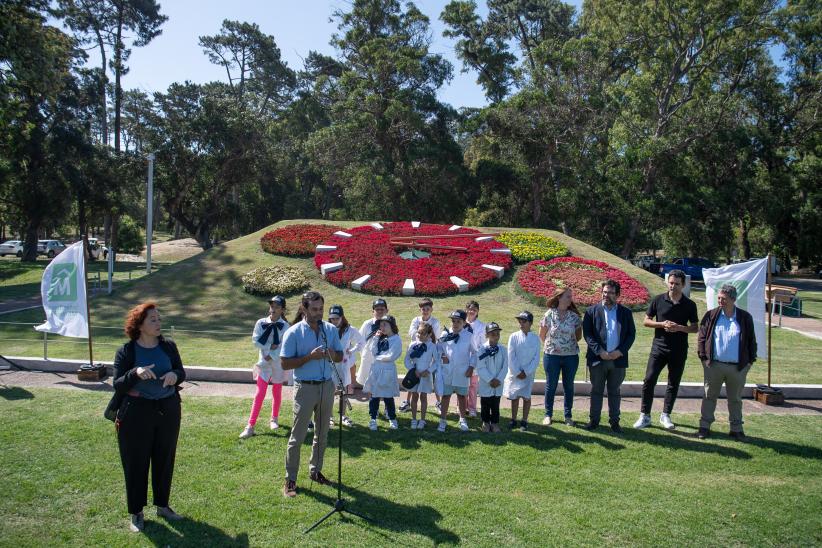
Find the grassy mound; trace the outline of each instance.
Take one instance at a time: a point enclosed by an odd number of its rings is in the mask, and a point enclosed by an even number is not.
[[[242,275],[254,268],[266,266],[292,266],[303,271],[312,289],[319,291],[326,297],[326,305],[342,304],[350,322],[358,327],[370,315],[372,296],[336,287],[323,280],[311,259],[277,256],[266,253],[260,248],[260,237],[272,229],[295,223],[318,223],[314,220],[288,220],[223,244],[121,286],[112,296],[99,296],[91,302],[95,360],[112,360],[115,350],[124,340],[122,328],[124,314],[134,303],[153,299],[159,304],[165,333],[175,336],[187,364],[226,367],[250,367],[258,355],[249,340],[254,321],[267,313],[266,298],[250,295],[243,290]],[[503,327],[503,342],[517,326],[514,315],[525,308],[540,318],[544,311],[524,298],[516,289],[514,277],[520,266],[514,266],[499,284],[467,293],[435,299],[435,316],[443,320],[450,310],[463,307],[467,299],[476,299],[481,305],[480,319],[487,322],[493,320]],[[811,357],[822,351],[822,342],[789,332],[774,330],[774,355],[781,358],[774,368],[774,382],[822,382],[822,376]],[[19,326],[0,325],[3,339],[4,355],[43,356],[42,336],[30,327],[43,319],[41,308],[3,316],[3,321],[27,324]],[[662,279],[600,249],[555,231],[534,229],[566,245],[572,255],[605,262],[617,267],[641,282],[652,295],[666,291]],[[636,312],[638,337],[632,351],[627,380],[641,380],[654,331],[641,327],[644,312]],[[87,358],[86,340],[49,336],[48,355],[55,358]],[[390,312],[397,317],[403,334],[418,310],[416,297],[389,297]],[[695,353],[696,337],[691,335],[691,350],[684,380],[702,381],[702,372]],[[749,382],[763,382],[766,368],[758,362],[749,376]],[[289,320],[296,310],[296,299],[288,298]],[[367,222],[333,222],[344,227],[360,226]],[[697,298],[701,315],[705,304]],[[502,231],[506,229],[487,227],[488,231]],[[585,377],[582,369],[578,378]]]

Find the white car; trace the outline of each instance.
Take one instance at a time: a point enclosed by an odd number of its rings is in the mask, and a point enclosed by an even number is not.
[[[18,257],[22,257],[23,251],[23,242],[19,240],[9,240],[0,244],[0,257],[3,257],[7,255],[14,255]]]
[[[49,258],[52,258],[66,249],[65,244],[60,241],[56,240],[38,240],[38,254],[45,255]]]

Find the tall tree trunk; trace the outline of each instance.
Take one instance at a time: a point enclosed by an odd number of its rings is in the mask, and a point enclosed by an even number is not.
[[[107,58],[105,50],[105,44],[100,30],[95,30],[99,49],[100,47],[102,75],[99,85],[99,89],[101,100],[101,115],[100,119],[101,127],[101,141],[105,146],[109,146],[108,137],[108,123],[107,100],[107,92],[106,88],[107,78]]]
[[[196,231],[194,235],[195,238],[203,250],[211,249],[212,245],[210,235],[210,227],[208,221],[202,221],[197,227]]]
[[[30,218],[25,227],[25,232],[23,254],[21,261],[26,262],[35,262],[37,259],[37,254],[38,232],[40,223],[40,219]]]
[[[629,231],[620,254],[622,258],[628,259],[633,254],[640,225],[642,211],[638,211],[632,219],[629,227]],[[653,188],[657,173],[657,166],[654,159],[650,159],[645,174],[644,182],[641,195],[648,196]]]
[[[742,258],[746,260],[750,259],[751,255],[752,255],[751,246],[749,238],[749,233],[748,224],[744,218],[739,220],[740,242],[740,250],[742,254]]]
[[[121,130],[121,113],[122,93],[121,84],[123,53],[122,32],[123,28],[124,8],[121,1],[117,5],[118,13],[116,37],[114,49],[115,93],[114,116],[114,147],[116,152],[120,152],[121,148],[120,142]]]

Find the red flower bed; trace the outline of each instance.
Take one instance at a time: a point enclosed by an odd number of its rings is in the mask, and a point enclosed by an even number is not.
[[[330,237],[333,233],[342,229],[341,227],[322,224],[295,224],[279,228],[266,233],[260,240],[262,249],[268,253],[291,256],[309,256],[313,254],[317,245]]]
[[[561,287],[569,287],[573,290],[574,300],[577,304],[588,306],[600,302],[601,298],[600,282],[608,278],[616,280],[621,285],[620,303],[628,307],[637,307],[649,302],[649,293],[641,283],[624,272],[603,262],[574,257],[560,257],[549,260],[538,260],[528,263],[518,274],[517,281],[520,288],[542,305]]]
[[[344,230],[353,237],[332,236],[322,243],[338,247],[333,251],[315,253],[315,265],[319,268],[324,264],[342,262],[344,268],[327,274],[326,279],[336,286],[351,288],[351,282],[365,275],[372,275],[370,279],[361,290],[365,292],[380,295],[400,295],[405,279],[413,279],[416,295],[446,295],[458,292],[458,287],[451,282],[450,277],[455,276],[467,281],[471,290],[497,281],[496,272],[481,266],[485,264],[500,266],[507,270],[511,267],[511,258],[509,254],[491,253],[491,249],[506,247],[495,240],[476,241],[477,230],[465,228],[449,231],[449,225],[422,224],[419,228],[413,228],[410,222],[383,223],[384,228],[380,230],[368,225]],[[400,236],[445,235],[465,235],[464,238],[436,238],[425,241],[430,244],[466,247],[468,251],[414,248],[431,253],[430,257],[414,259],[404,259],[398,255],[410,247],[391,245],[388,240]]]

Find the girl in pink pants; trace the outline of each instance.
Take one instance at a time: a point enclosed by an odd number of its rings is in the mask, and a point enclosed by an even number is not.
[[[291,381],[291,371],[285,371],[281,368],[279,353],[283,334],[290,325],[285,318],[286,299],[282,296],[278,295],[269,299],[269,315],[257,321],[252,334],[252,342],[259,351],[259,358],[253,369],[257,388],[250,415],[247,425],[240,435],[240,439],[247,439],[255,434],[254,428],[262,406],[268,386],[271,385],[272,403],[272,415],[270,426],[271,430],[279,428],[278,419],[282,398],[282,385]]]

